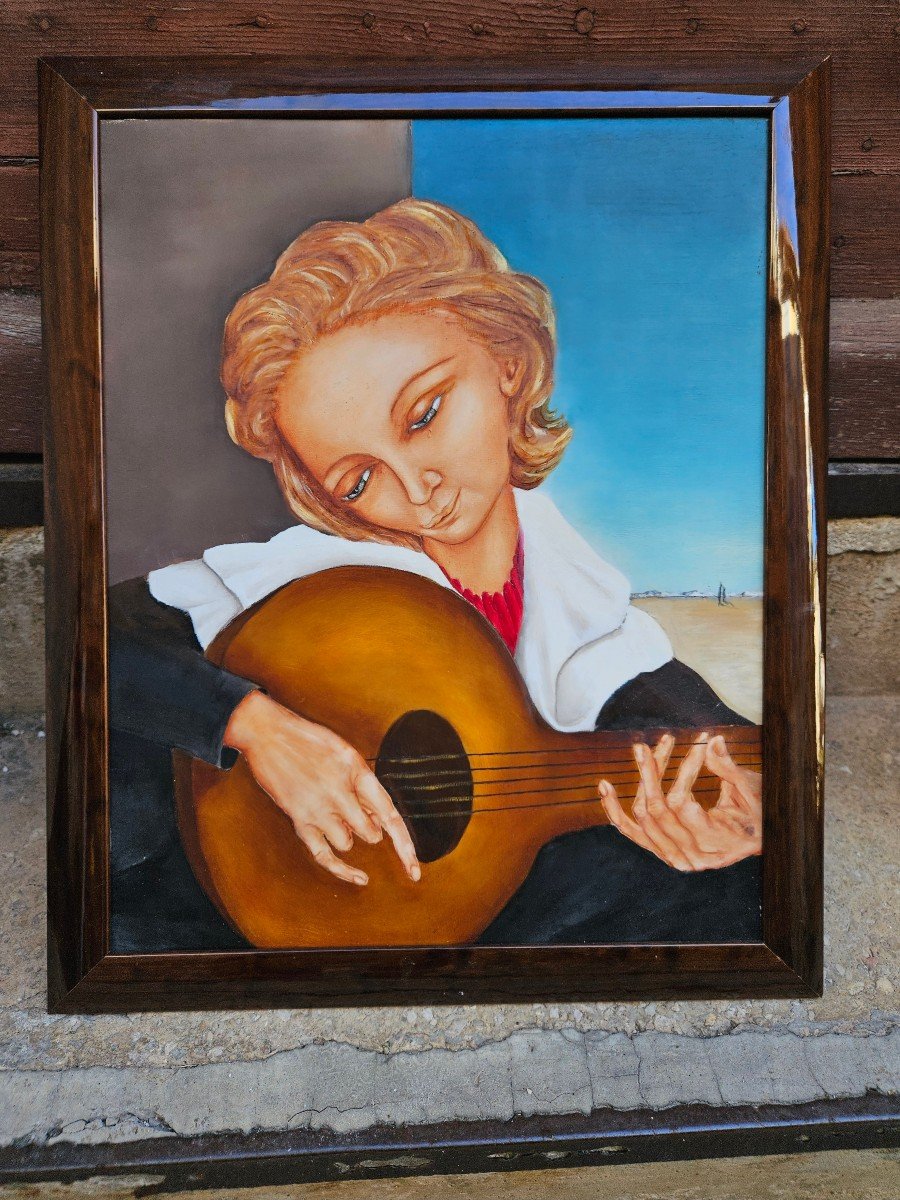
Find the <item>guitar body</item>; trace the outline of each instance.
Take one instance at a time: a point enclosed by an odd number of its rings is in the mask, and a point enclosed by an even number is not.
[[[339,734],[368,759],[409,825],[423,867],[420,882],[409,881],[387,837],[374,847],[357,840],[344,858],[370,876],[364,888],[342,882],[314,863],[286,816],[255,781],[242,756],[228,772],[175,751],[176,792],[181,833],[193,870],[221,912],[255,947],[274,948],[450,945],[471,942],[503,907],[526,876],[540,848],[555,836],[606,821],[596,790],[601,774],[614,780],[623,799],[633,797],[637,774],[628,747],[641,733],[560,734],[539,719],[503,641],[474,608],[452,591],[411,573],[368,566],[330,569],[289,583],[236,618],[211,644],[206,656],[234,673],[259,682],[276,701]],[[736,726],[726,734],[758,754],[758,729]],[[697,790],[714,802],[713,787],[701,776]]]

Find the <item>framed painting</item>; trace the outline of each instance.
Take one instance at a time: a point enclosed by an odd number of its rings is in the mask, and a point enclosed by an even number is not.
[[[333,63],[254,59],[55,59],[40,64],[43,315],[48,382],[46,440],[49,1003],[52,1011],[518,1000],[818,995],[821,985],[825,393],[828,314],[829,63],[798,72],[767,63],[680,68],[650,82],[635,68]]]

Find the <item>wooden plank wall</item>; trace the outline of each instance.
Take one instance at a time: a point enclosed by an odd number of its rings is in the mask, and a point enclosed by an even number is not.
[[[882,460],[900,457],[900,351],[900,5],[894,0],[633,0],[600,6],[539,0],[315,0],[197,0],[114,3],[109,0],[47,0],[42,5],[7,0],[0,15],[0,456],[39,454],[42,395],[38,279],[36,59],[50,55],[251,53],[379,56],[384,59],[466,57],[476,64],[494,56],[558,63],[630,58],[660,68],[669,58],[774,56],[806,62],[832,55],[834,76],[831,395],[830,453],[834,460]]]

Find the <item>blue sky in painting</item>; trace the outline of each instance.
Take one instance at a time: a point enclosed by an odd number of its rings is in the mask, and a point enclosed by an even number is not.
[[[559,344],[554,402],[573,422],[575,436],[559,468],[544,485],[562,509],[598,550],[628,575],[634,590],[715,591],[721,581],[732,592],[762,589],[764,329],[766,236],[767,130],[762,118],[598,118],[419,119],[412,122],[412,192],[450,205],[470,217],[497,243],[514,269],[534,274],[549,286],[557,309]]]

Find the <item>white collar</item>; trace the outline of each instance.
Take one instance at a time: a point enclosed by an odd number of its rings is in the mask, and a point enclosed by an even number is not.
[[[524,549],[524,616],[514,658],[537,710],[552,727],[568,731],[592,729],[601,706],[619,687],[640,672],[656,669],[673,656],[667,637],[651,617],[630,605],[629,583],[619,571],[602,559],[563,517],[546,493],[514,490]],[[424,552],[375,542],[354,542],[297,524],[262,542],[229,543],[210,548],[198,559],[149,572],[148,583],[154,598],[190,613],[197,637],[204,649],[235,615],[293,579],[337,566],[376,565],[414,572],[448,588],[453,587],[438,566]]]

